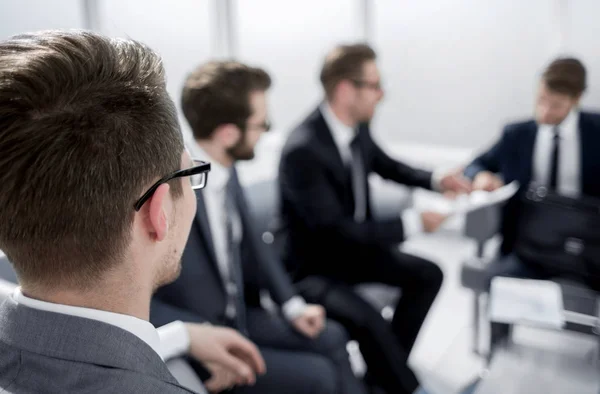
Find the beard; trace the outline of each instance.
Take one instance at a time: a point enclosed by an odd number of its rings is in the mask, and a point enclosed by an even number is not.
[[[232,158],[236,161],[246,161],[251,160],[255,157],[255,153],[254,148],[249,145],[246,138],[245,132],[242,137],[235,145],[227,150],[227,152],[231,158]]]
[[[155,275],[153,287],[153,293],[159,288],[175,281],[180,275],[182,268],[182,261],[183,247],[178,248],[175,242],[174,235],[177,231],[174,220],[169,223],[169,227],[172,231],[169,232],[169,241],[171,245],[163,259]]]
[[[178,257],[176,253],[172,253],[165,257],[164,264],[161,264],[161,267],[155,278],[153,288],[153,293],[161,287],[171,283],[175,281],[179,276],[181,272],[182,268],[182,259],[180,254]]]

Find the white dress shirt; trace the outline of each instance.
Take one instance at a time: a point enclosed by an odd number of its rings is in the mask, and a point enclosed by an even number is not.
[[[23,294],[19,286],[14,291],[12,297],[15,302],[30,308],[55,313],[59,313],[98,321],[118,327],[136,336],[147,344],[164,360],[187,352],[189,345],[189,340],[187,331],[181,322],[174,322],[165,326],[165,332],[161,335],[150,322],[128,315],[100,310],[53,303],[30,298]],[[182,336],[181,328],[186,333]],[[168,343],[162,343],[163,339]]]
[[[579,196],[581,192],[581,158],[579,131],[579,112],[576,110],[572,110],[559,126],[539,124],[535,144],[533,158],[533,181],[546,184],[549,183],[551,158],[552,154],[554,134],[554,128],[558,126],[560,139],[559,146],[559,156],[557,186],[557,193],[573,197]]]
[[[352,155],[350,145],[356,134],[356,129],[345,124],[337,118],[327,101],[324,101],[320,107],[321,112],[330,131],[344,163],[348,165],[352,159]],[[401,214],[405,238],[424,232],[423,224],[420,213],[415,209],[406,209]],[[441,174],[435,171],[432,180],[432,189],[436,190],[439,189],[439,182]]]
[[[191,142],[187,148],[193,157],[202,160],[211,162],[211,170],[206,187],[202,191],[207,211],[208,220],[210,227],[218,265],[222,280],[226,285],[229,274],[229,251],[227,243],[227,232],[225,220],[225,209],[226,187],[231,175],[231,168],[228,168],[213,160],[208,155],[196,142]],[[287,320],[292,321],[304,313],[307,304],[301,296],[294,296],[282,305],[282,311]],[[241,241],[243,234],[243,228],[239,215],[233,214],[232,221],[234,239]],[[231,314],[235,314],[234,306],[228,306],[226,313],[230,317]]]

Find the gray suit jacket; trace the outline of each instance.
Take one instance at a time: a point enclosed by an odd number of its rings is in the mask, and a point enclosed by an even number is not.
[[[157,353],[138,337],[117,327],[93,320],[33,309],[18,304],[9,297],[0,307],[0,393],[144,393],[193,393],[179,385]]]

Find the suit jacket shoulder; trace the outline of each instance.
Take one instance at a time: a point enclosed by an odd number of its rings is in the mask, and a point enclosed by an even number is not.
[[[305,149],[311,147],[318,131],[325,123],[319,109],[318,108],[313,111],[298,125],[292,129],[284,145],[283,150],[284,154],[290,152],[300,149]]]
[[[507,124],[504,128],[504,136],[513,137],[518,137],[527,132],[531,131],[532,129],[536,129],[536,122],[532,119],[528,119],[530,120],[525,120],[514,122]]]
[[[600,113],[587,111],[581,111],[580,114],[580,121],[585,124],[594,128],[599,129],[600,129]]]
[[[9,297],[0,308],[0,388],[10,393],[38,393],[42,390],[46,393],[70,393],[121,392],[147,394],[152,393],[191,393],[178,384],[156,352],[134,335],[117,327],[93,320],[32,309],[18,304]]]

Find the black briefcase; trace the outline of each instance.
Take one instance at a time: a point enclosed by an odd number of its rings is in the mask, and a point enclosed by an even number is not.
[[[587,196],[575,198],[559,195],[542,185],[530,184],[521,197],[522,203],[518,220],[517,239],[514,250],[517,256],[525,262],[532,264],[544,269],[552,276],[571,276],[583,278],[587,282],[599,283],[600,277],[600,199]]]

